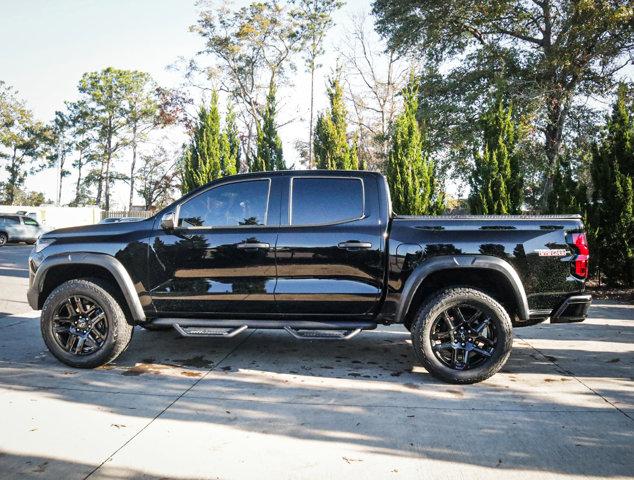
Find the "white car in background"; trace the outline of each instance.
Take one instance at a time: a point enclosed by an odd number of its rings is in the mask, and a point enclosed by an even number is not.
[[[25,242],[30,244],[34,244],[42,233],[45,231],[38,221],[29,216],[13,214],[0,214],[0,246],[3,246],[9,242]]]

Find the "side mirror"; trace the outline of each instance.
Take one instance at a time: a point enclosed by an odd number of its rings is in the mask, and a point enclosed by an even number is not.
[[[173,212],[163,214],[160,225],[165,230],[172,230],[175,228],[176,224],[176,214]]]

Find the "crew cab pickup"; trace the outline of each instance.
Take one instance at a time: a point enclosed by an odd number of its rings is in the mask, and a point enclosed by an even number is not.
[[[388,184],[381,174],[362,171],[312,171],[261,172],[222,178],[193,191],[150,218],[138,222],[95,225],[55,230],[41,236],[29,260],[30,280],[28,299],[32,309],[41,310],[41,332],[52,354],[67,365],[88,369],[112,361],[128,346],[135,324],[151,330],[174,328],[183,336],[232,337],[248,329],[283,329],[299,340],[347,340],[380,324],[401,324],[410,331],[417,359],[432,374],[448,382],[473,383],[490,377],[504,365],[512,348],[512,329],[545,321],[556,323],[583,321],[592,298],[584,292],[589,253],[581,219],[578,215],[552,216],[402,216],[392,213]]]

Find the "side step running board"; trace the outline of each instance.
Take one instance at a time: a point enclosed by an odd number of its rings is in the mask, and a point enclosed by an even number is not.
[[[289,326],[285,326],[284,329],[295,338],[301,340],[311,340],[315,339],[330,340],[348,340],[359,334],[363,330],[360,328],[349,330],[338,331],[336,330],[315,330],[303,329],[301,330],[295,329]]]
[[[237,336],[248,328],[246,325],[234,328],[203,327],[193,326],[182,326],[178,324],[173,324],[175,329],[182,337],[214,337],[229,338]]]
[[[170,325],[181,335],[185,337],[205,337],[228,338],[234,337],[248,329],[282,329],[297,339],[304,340],[318,339],[337,340],[348,340],[356,336],[363,330],[370,330],[376,328],[377,324],[371,321],[303,320],[288,319],[284,320],[235,320],[180,318],[159,318],[150,322],[155,325]]]

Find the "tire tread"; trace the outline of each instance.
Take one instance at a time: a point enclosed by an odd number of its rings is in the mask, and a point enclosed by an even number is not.
[[[97,278],[82,278],[67,281],[55,288],[46,299],[43,306],[40,325],[42,334],[49,351],[60,361],[70,366],[78,368],[93,368],[110,363],[123,353],[129,344],[133,333],[133,326],[128,323],[123,309],[113,294],[115,290],[111,284],[105,280]],[[112,335],[112,341],[93,354],[82,356],[71,356],[64,351],[50,335],[49,328],[57,301],[62,298],[81,293],[95,297],[102,307],[110,310],[108,317],[110,334]]]
[[[496,373],[503,367],[511,353],[513,338],[511,320],[504,307],[487,294],[477,289],[466,287],[455,287],[443,290],[434,295],[421,306],[412,325],[411,332],[415,355],[430,374],[444,381],[455,384],[470,384],[480,382],[490,377]],[[471,370],[454,370],[443,365],[433,354],[429,355],[425,350],[425,344],[428,333],[425,327],[432,320],[458,297],[463,297],[483,304],[493,311],[497,318],[496,326],[498,329],[499,353],[495,359]]]

